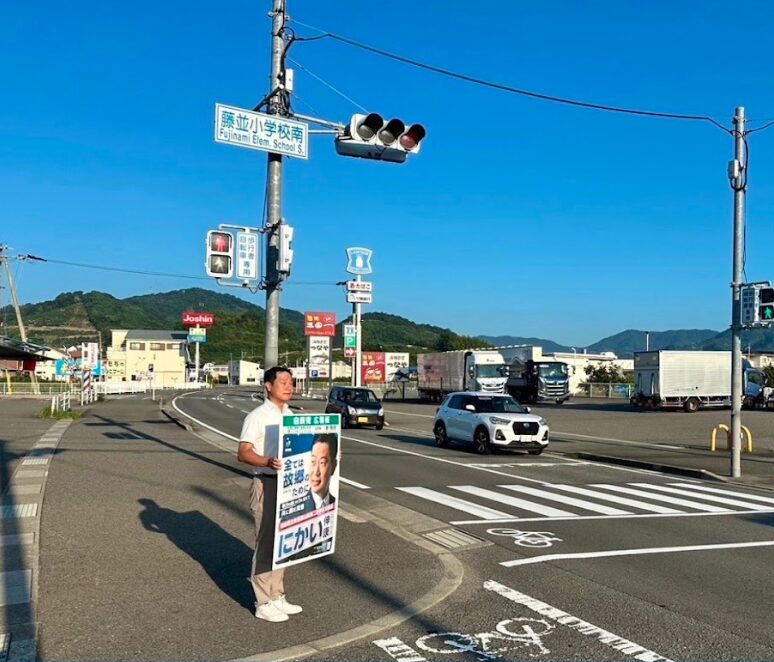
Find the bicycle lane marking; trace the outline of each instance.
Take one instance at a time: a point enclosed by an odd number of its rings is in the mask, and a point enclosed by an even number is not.
[[[497,593],[517,604],[524,606],[541,615],[578,632],[583,635],[594,638],[603,644],[642,662],[671,662],[670,659],[631,641],[601,628],[550,605],[492,580],[484,582],[484,589]]]

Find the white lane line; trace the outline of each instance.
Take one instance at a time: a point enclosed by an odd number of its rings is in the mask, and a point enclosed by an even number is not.
[[[558,501],[564,504],[582,508],[589,511],[609,515],[629,515],[633,513],[628,511],[601,504],[598,504],[581,499],[577,499],[569,496],[557,494],[544,490],[537,489],[525,486],[511,485],[503,485],[504,488],[515,491],[518,491],[550,500]]]
[[[344,483],[358,488],[366,490],[371,488],[368,486],[350,479],[345,478],[340,475],[339,480]]]
[[[739,499],[733,499],[707,494],[701,498],[708,501],[725,504],[758,511],[768,511],[772,509],[768,506],[752,503]],[[648,485],[636,483],[631,484],[640,487],[646,486],[651,489],[672,494],[691,497],[695,497],[695,493],[685,490],[658,485]]]
[[[447,495],[437,491],[421,487],[398,487],[396,489],[430,501],[434,503],[438,503],[479,517],[483,519],[490,519],[510,516],[506,513],[488,508],[468,501]]]
[[[625,515],[584,515],[566,518],[560,517],[534,517],[530,518],[520,517],[511,517],[494,520],[453,520],[448,523],[455,526],[485,524],[499,524],[555,522],[564,520],[575,521],[598,520],[617,519],[621,520],[630,519],[670,518],[715,517],[735,517],[746,514],[759,514],[763,512],[774,512],[774,509],[766,511],[754,510],[746,511],[727,511],[720,513],[694,512],[679,512],[675,514],[667,514],[645,513]]]
[[[730,543],[699,545],[614,550],[581,553],[549,554],[501,562],[500,566],[511,567],[545,562],[555,560],[586,559],[670,553],[678,553],[696,551],[703,551],[774,546],[774,540],[769,541],[761,541],[737,543]]]
[[[5,505],[0,508],[0,519],[7,519],[20,518],[35,517],[37,513],[38,505],[37,503],[29,503],[27,504],[19,504]]]
[[[541,615],[551,619],[585,636],[594,638],[601,643],[617,651],[642,662],[672,662],[667,658],[631,641],[576,617],[562,610],[517,591],[495,581],[489,580],[484,583],[484,588],[497,593],[517,604],[524,606]]]
[[[642,490],[611,484],[592,484],[593,487],[609,490],[637,497],[685,507],[706,512],[725,513],[731,512],[729,509],[679,498],[659,494],[655,494],[650,491]],[[697,494],[696,499],[702,496]]]
[[[744,499],[755,501],[760,501],[765,503],[774,504],[774,498],[767,497],[729,490],[702,486],[689,483],[670,483],[670,485],[674,487],[685,488],[702,492],[707,492],[715,494],[725,495],[731,497],[740,497]]]
[[[622,505],[636,508],[650,512],[665,514],[678,514],[680,511],[670,508],[647,503],[640,501],[608,494],[575,486],[569,485],[551,484],[552,488],[570,492],[606,501],[610,501]],[[639,486],[648,487],[652,487],[646,483]]]
[[[577,516],[573,513],[526,500],[499,493],[495,491],[474,486],[466,485],[468,486],[450,486],[451,489],[493,500],[493,501],[550,517],[572,517]],[[518,490],[520,486],[498,486],[501,487],[513,487]]]

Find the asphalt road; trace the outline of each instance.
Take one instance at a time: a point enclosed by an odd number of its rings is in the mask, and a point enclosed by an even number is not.
[[[518,659],[532,657],[551,659],[771,659],[774,655],[772,552],[774,544],[774,492],[573,459],[567,453],[597,451],[640,454],[658,444],[674,447],[675,454],[706,446],[712,426],[727,421],[728,412],[673,413],[631,411],[626,407],[589,403],[572,407],[538,407],[552,427],[552,445],[540,458],[516,453],[478,456],[460,445],[438,449],[430,432],[434,407],[396,402],[387,404],[388,427],[381,431],[359,429],[343,431],[341,512],[390,518],[394,526],[448,550],[464,570],[456,590],[445,599],[400,624],[326,651],[325,659]],[[236,437],[244,414],[257,404],[248,393],[221,390],[179,397],[175,405],[201,423]],[[744,416],[760,447],[758,470],[770,474],[770,412],[750,412]],[[391,549],[382,549],[370,560],[374,574],[394,556]],[[305,411],[322,411],[322,401],[298,401]],[[321,659],[320,654],[297,652],[304,659]],[[354,528],[354,542],[367,534]],[[197,424],[200,434],[218,437]],[[273,657],[283,657],[278,645]]]

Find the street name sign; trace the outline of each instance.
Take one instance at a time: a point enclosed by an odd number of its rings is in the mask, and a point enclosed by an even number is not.
[[[308,143],[309,131],[308,124],[277,115],[270,115],[216,103],[215,114],[214,137],[217,142],[304,159],[308,159]]]

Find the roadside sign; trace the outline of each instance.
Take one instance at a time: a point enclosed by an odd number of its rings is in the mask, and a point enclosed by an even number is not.
[[[196,330],[190,330],[187,339],[189,343],[206,343],[206,334],[204,329],[198,329]]]
[[[304,322],[304,332],[306,336],[329,336],[334,337],[336,334],[336,317],[335,313],[321,312],[306,312]]]
[[[343,330],[344,336],[356,336],[357,332],[356,327],[356,325],[352,325],[346,324],[348,325],[343,325]]]
[[[367,275],[373,272],[370,262],[373,252],[371,249],[360,247],[353,247],[345,249],[348,259],[347,272],[356,275]]]
[[[202,312],[184,312],[182,315],[182,325],[190,327],[195,326],[206,327],[210,327],[214,325],[214,320],[215,316],[214,313]]]
[[[256,280],[258,277],[258,235],[254,233],[244,232],[237,232],[236,237],[237,243],[235,257],[237,278],[248,280]]]
[[[345,347],[344,350],[344,357],[347,358],[354,358],[356,354],[356,349],[353,347]]]
[[[347,291],[352,292],[372,292],[373,286],[371,282],[352,280],[347,282]]]
[[[354,336],[344,336],[344,347],[347,348],[355,348],[356,346],[356,336],[352,335]]]
[[[359,303],[372,304],[372,294],[369,292],[347,292],[347,303]]]
[[[308,141],[309,131],[308,124],[275,115],[270,115],[216,103],[215,110],[215,118],[214,137],[217,142],[304,159],[308,159]]]

